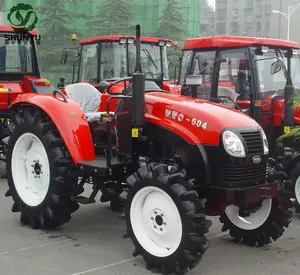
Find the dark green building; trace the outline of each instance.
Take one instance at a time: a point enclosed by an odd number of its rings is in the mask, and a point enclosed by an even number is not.
[[[156,32],[159,24],[159,19],[162,15],[166,5],[166,0],[127,0],[134,5],[133,12],[135,16],[132,22],[133,25],[138,24],[142,25],[143,35],[153,36]],[[182,21],[183,28],[189,31],[188,37],[194,37],[200,35],[200,0],[180,0],[182,12],[185,18],[183,20],[179,18],[178,20]],[[100,12],[102,0],[83,0],[81,4],[77,7],[72,5],[70,9],[74,11],[80,11],[81,13],[88,14],[92,16]],[[37,7],[46,0],[5,0],[5,23],[8,23],[6,18],[8,12],[11,7],[19,3],[26,3],[30,4],[34,7]],[[74,18],[74,23],[71,27],[75,33],[80,31],[84,37],[87,37],[95,34],[89,32],[82,19]],[[37,24],[37,28],[40,32],[39,26]]]

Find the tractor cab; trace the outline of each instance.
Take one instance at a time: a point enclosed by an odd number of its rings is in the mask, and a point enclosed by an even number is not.
[[[270,139],[274,141],[274,133],[277,137],[283,134],[283,126],[291,126],[300,122],[300,117],[294,116],[288,98],[293,94],[300,91],[300,66],[299,45],[293,42],[281,40],[262,38],[219,36],[212,37],[187,39],[182,49],[181,64],[178,84],[182,85],[181,94],[188,96],[208,100],[237,109],[251,116],[262,125]]]
[[[90,38],[86,38],[79,41],[79,48],[76,48],[78,54],[78,58],[73,65],[73,76],[72,83],[83,82],[89,83],[101,90],[107,86],[102,84],[106,82],[109,84],[121,78],[131,77],[135,71],[136,45],[136,38],[133,36],[120,36],[114,35],[112,36],[95,36]],[[141,37],[141,56],[140,69],[145,75],[146,80],[155,82],[161,88],[167,90],[179,88],[178,86],[170,83],[167,55],[167,47],[176,46],[177,42],[172,40],[150,37]],[[62,63],[66,63],[68,54],[68,49],[63,49]],[[124,89],[123,82],[119,85],[114,87],[118,93]],[[64,85],[64,77],[59,85],[61,89]]]

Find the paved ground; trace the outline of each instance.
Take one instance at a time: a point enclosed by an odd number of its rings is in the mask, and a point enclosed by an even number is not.
[[[94,275],[110,275],[114,274],[129,275],[152,274],[145,268],[144,261],[139,258],[132,259],[133,246],[129,239],[124,240],[122,237],[125,229],[124,222],[109,210],[107,205],[98,203],[88,206],[83,206],[73,215],[73,219],[61,229],[53,232],[34,231],[19,224],[19,215],[11,212],[11,198],[5,198],[4,194],[7,189],[6,180],[0,180],[0,194],[2,194],[0,201],[0,275],[54,275],[79,275],[83,274]],[[211,244],[202,261],[195,270],[189,272],[188,274],[215,275],[298,275],[300,266],[300,217],[296,215],[292,224],[280,240],[264,248],[251,248],[232,243],[227,235],[221,234],[220,225],[217,219],[212,219],[215,221],[208,235]],[[0,171],[4,171],[2,165]]]

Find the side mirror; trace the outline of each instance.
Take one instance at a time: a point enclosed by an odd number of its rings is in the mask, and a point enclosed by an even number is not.
[[[195,86],[195,85],[197,86],[202,85],[203,81],[202,80],[202,75],[187,75],[186,78],[186,85],[191,86]]]
[[[284,65],[282,61],[280,60],[279,60],[275,61],[275,62],[271,64],[271,75],[273,75],[279,72],[279,70],[280,72],[283,67],[284,69]]]
[[[66,78],[63,76],[61,76],[59,80],[61,81],[59,82],[65,82]]]
[[[59,80],[60,81],[57,85],[58,88],[60,89],[64,88],[65,84],[64,81],[65,83],[66,78],[63,76],[61,76]]]
[[[104,93],[106,89],[109,85],[109,83],[105,81],[101,81],[98,86],[99,91],[102,93]]]
[[[68,54],[65,50],[62,54],[61,60],[61,64],[66,64],[68,56]]]

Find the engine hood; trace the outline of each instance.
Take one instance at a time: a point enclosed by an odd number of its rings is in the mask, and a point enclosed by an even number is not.
[[[145,94],[145,117],[147,122],[153,123],[170,130],[182,137],[188,142],[192,144],[199,144],[218,145],[221,132],[226,128],[234,128],[238,129],[243,128],[259,129],[260,127],[256,121],[237,110],[204,100],[175,95],[174,94],[158,92],[151,92]]]

